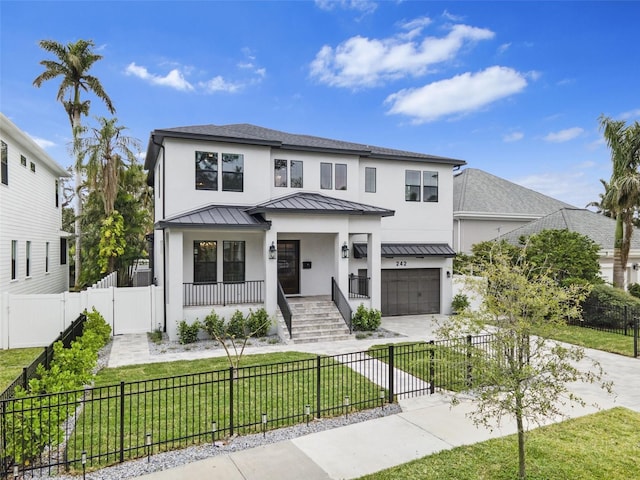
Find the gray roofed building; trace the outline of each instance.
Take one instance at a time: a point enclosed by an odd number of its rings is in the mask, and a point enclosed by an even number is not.
[[[266,230],[270,228],[270,222],[264,220],[261,215],[252,215],[246,211],[251,207],[245,206],[230,206],[212,205],[166,219],[157,223],[156,228],[163,229],[168,227],[201,228],[251,229]]]

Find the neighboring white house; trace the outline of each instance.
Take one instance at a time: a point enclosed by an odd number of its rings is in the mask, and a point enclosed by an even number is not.
[[[360,303],[382,310],[384,315],[446,313],[450,310],[452,257],[453,170],[465,161],[304,135],[297,135],[246,124],[220,126],[210,125],[154,130],[150,136],[145,165],[155,192],[154,281],[164,286],[167,330],[174,338],[176,321],[203,318],[214,307],[222,313],[249,306],[263,305],[271,315],[277,313],[279,284],[287,297],[332,295],[332,277],[354,310]]]
[[[480,242],[494,239],[531,222],[564,208],[575,208],[570,205],[478,169],[467,168],[454,175],[454,205],[453,209],[454,225],[454,248],[456,252],[470,253],[473,245]]]
[[[1,166],[0,201],[0,293],[7,292],[13,294],[34,294],[59,293],[68,289],[68,273],[67,234],[61,231],[62,215],[61,178],[70,175],[27,135],[9,120],[4,114],[0,113]]]

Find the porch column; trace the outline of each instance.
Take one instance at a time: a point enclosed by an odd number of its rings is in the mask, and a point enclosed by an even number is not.
[[[379,310],[381,309],[381,237],[378,230],[367,235],[367,271],[370,278],[370,292],[371,308]]]
[[[184,272],[183,259],[185,254],[183,240],[183,231],[166,230],[166,237],[166,297],[165,299],[167,311],[167,332],[171,340],[177,339],[177,322],[184,320],[183,303],[183,292]]]
[[[345,221],[344,228],[337,232],[334,248],[336,263],[335,270],[336,274],[335,279],[341,291],[347,296],[349,286],[348,284],[349,280],[349,266],[350,258],[342,258],[342,246],[346,243],[349,248],[350,257],[353,253],[352,245],[350,241],[348,229],[348,225]]]
[[[264,238],[263,250],[264,274],[264,305],[265,309],[269,315],[275,315],[277,310],[277,286],[278,284],[277,269],[278,262],[277,255],[275,259],[269,259],[269,250],[272,244],[273,244],[277,250],[277,232],[272,230],[266,230]]]

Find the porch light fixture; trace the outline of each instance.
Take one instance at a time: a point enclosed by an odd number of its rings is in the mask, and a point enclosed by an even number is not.
[[[150,461],[151,450],[152,440],[151,433],[148,433],[146,434],[145,443],[147,450],[148,464]]]
[[[450,271],[446,271],[446,276],[447,278],[451,278],[451,273]]]
[[[341,248],[342,258],[349,258],[349,249],[346,240]]]
[[[267,419],[267,415],[266,413],[262,413],[262,424],[263,434],[263,438],[266,437]]]
[[[81,461],[83,472],[83,480],[85,480],[86,476],[86,470],[87,454],[86,450],[83,450],[81,456]]]
[[[270,259],[275,259],[277,254],[277,250],[273,241],[268,250],[269,258]]]
[[[14,479],[17,479],[19,475],[19,467],[18,465],[14,465],[13,469],[13,473]]]
[[[212,443],[214,447],[216,446],[215,441],[215,437],[217,429],[217,422],[214,420],[213,419],[211,423],[212,439]]]

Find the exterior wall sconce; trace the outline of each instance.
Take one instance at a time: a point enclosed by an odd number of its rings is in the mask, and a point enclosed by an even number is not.
[[[450,271],[446,271],[446,276],[447,278],[451,278],[451,273]]]
[[[341,248],[342,258],[349,258],[349,248],[346,241],[343,245]]]
[[[268,250],[269,259],[276,259],[277,254],[277,250],[273,241]]]
[[[640,265],[637,263],[633,263],[632,265],[632,269],[634,270],[638,270],[640,267]]]

